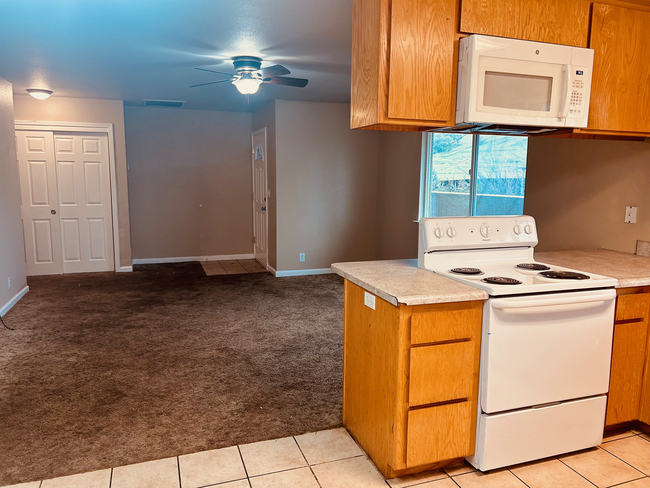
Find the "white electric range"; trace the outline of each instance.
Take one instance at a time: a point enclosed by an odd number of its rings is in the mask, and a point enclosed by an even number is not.
[[[527,216],[512,217],[469,217],[421,219],[419,226],[418,267],[487,291],[490,297],[485,303],[483,313],[476,452],[467,460],[483,471],[530,461],[599,445],[602,441],[609,376],[617,279],[536,262],[533,251],[538,242],[534,218]]]

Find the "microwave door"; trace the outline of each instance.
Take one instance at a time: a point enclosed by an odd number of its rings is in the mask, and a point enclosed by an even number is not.
[[[476,113],[473,118],[484,119],[471,121],[529,125],[552,126],[565,126],[568,111],[571,81],[569,77],[572,70],[568,65],[491,57],[487,56],[480,56],[478,65],[477,88],[474,92],[477,96],[473,103]]]

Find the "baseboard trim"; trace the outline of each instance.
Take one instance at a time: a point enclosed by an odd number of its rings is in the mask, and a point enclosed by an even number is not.
[[[267,270],[269,271],[275,276],[277,275],[277,271],[272,267],[269,265],[267,265]]]
[[[186,262],[205,261],[237,260],[244,259],[253,259],[253,253],[248,254],[219,255],[205,256],[178,257],[162,258],[140,258],[132,260],[133,265],[140,264],[153,264],[176,263]]]
[[[133,267],[131,266],[121,266],[115,271],[118,272],[131,272],[133,271]]]
[[[4,316],[29,290],[29,286],[26,286],[17,294],[6,304],[1,308],[0,309],[0,317]]]
[[[277,277],[289,277],[294,276],[315,275],[330,274],[335,273],[329,268],[321,268],[317,269],[292,270],[282,271],[274,271],[274,275]]]

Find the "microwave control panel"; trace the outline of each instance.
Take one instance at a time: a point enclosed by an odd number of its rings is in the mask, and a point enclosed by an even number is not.
[[[571,91],[571,96],[569,110],[569,117],[576,118],[583,117],[585,103],[584,99],[585,89],[585,84],[584,80],[585,74],[585,69],[578,68],[573,72]]]

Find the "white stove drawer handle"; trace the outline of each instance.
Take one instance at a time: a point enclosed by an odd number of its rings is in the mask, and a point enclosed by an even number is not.
[[[557,297],[546,299],[541,299],[519,300],[515,301],[507,299],[496,299],[491,302],[493,308],[502,310],[513,309],[521,309],[560,306],[609,301],[614,299],[616,295],[615,290],[608,290],[598,293],[593,293],[587,294],[583,297]]]

